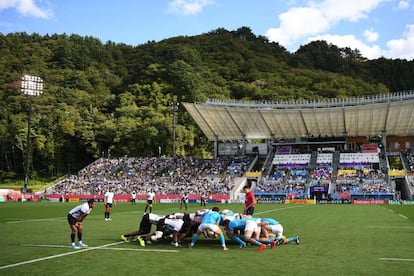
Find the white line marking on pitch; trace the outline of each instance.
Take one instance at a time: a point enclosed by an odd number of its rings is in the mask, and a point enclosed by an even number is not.
[[[107,247],[124,243],[123,241],[120,242],[112,243],[96,247],[90,247],[60,254],[45,257],[26,261],[7,265],[1,266],[0,265],[0,270],[3,269],[19,266],[23,265],[42,261],[57,258],[66,256],[74,254],[82,253],[88,251],[99,249],[112,249],[110,248],[105,248]],[[62,247],[69,248],[71,247],[65,246],[55,245],[46,245],[22,244],[22,246],[28,246],[49,247]],[[180,251],[174,250],[144,250],[147,251],[168,252],[178,252]],[[116,250],[121,250],[119,249],[113,249]],[[142,251],[144,251],[143,248]]]
[[[29,222],[33,222],[50,221],[63,221],[66,219],[64,218],[47,218],[45,219],[34,219],[24,220],[20,219],[15,221],[11,221],[7,222],[7,224],[24,223]]]
[[[171,253],[180,252],[177,250],[157,249],[151,249],[131,248],[120,248],[100,247],[89,247],[91,246],[88,247],[84,249],[93,249],[106,250],[125,251],[144,251],[149,252],[147,251],[156,252],[173,252]],[[21,244],[21,246],[34,247],[39,247],[58,248],[70,248],[70,246],[58,245],[52,245],[32,244]],[[116,244],[125,243],[123,242],[119,242]]]
[[[414,229],[414,227],[408,226],[368,226],[368,228],[375,228],[390,229]]]
[[[401,214],[397,214],[400,216],[406,219],[407,219],[409,218]]]
[[[414,259],[410,259],[396,258],[379,258],[379,260],[392,261],[403,261],[414,262]]]

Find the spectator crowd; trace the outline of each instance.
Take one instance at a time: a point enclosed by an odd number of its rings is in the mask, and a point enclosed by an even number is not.
[[[61,194],[103,194],[111,187],[116,194],[125,195],[135,192],[138,194],[146,194],[148,190],[152,189],[158,194],[164,195],[191,194],[229,194],[234,187],[234,181],[235,177],[243,175],[250,161],[248,157],[240,157],[209,159],[199,159],[192,157],[168,158],[144,157],[137,158],[133,157],[112,158],[114,159],[101,158],[81,170],[75,175],[70,175],[57,183],[51,188],[47,190],[47,193]]]

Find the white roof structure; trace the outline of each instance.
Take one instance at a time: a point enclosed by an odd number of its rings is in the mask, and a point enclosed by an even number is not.
[[[294,101],[282,103],[268,102],[250,102],[231,100],[209,100],[204,103],[183,103],[184,106],[210,141],[218,140],[231,141],[246,139],[287,139],[313,137],[375,136],[383,134],[401,136],[414,136],[414,91],[409,91],[362,98],[352,98],[344,100],[333,99],[326,101],[298,102]]]

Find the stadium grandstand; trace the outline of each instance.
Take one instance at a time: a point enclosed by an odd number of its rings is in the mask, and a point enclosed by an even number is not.
[[[159,198],[166,200],[178,200],[183,192],[188,193],[191,201],[197,201],[201,194],[207,194],[211,201],[243,201],[242,187],[249,184],[260,202],[284,202],[288,200],[312,199],[322,202],[350,202],[354,200],[413,200],[414,187],[414,91],[403,92],[360,98],[322,100],[306,102],[296,101],[280,103],[276,102],[251,102],[231,100],[208,100],[203,103],[182,103],[209,140],[214,142],[214,158],[210,160],[187,157],[165,158],[100,158],[77,174],[66,177],[43,194],[52,197],[75,197],[82,194],[100,197],[109,186],[115,188],[115,193],[126,198],[135,190],[143,200],[148,189],[154,188]]]

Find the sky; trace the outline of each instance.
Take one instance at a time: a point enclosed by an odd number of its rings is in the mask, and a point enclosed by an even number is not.
[[[358,49],[363,56],[369,59],[381,58],[414,60],[414,0],[241,0],[0,0],[0,33],[5,35],[16,32],[36,33],[41,35],[52,34],[73,34],[96,37],[103,43],[110,41],[134,46],[178,36],[189,36],[200,35],[221,28],[232,31],[242,27],[249,27],[256,36],[262,35],[286,48],[290,52],[295,52],[300,46],[316,40],[324,40],[337,46]]]

